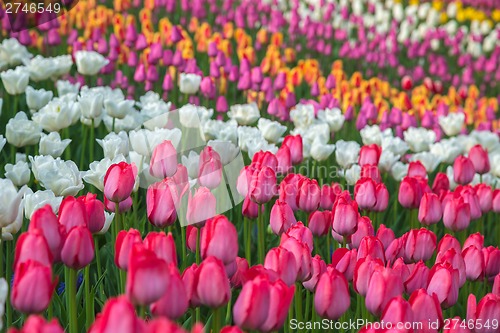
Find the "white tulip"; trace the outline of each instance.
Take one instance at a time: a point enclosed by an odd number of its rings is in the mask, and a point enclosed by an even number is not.
[[[227,114],[230,119],[234,119],[239,125],[248,125],[252,124],[260,118],[260,112],[255,102],[248,104],[238,104],[230,106],[230,109]]]
[[[73,95],[65,95],[62,97],[54,99],[32,116],[33,121],[40,125],[46,132],[57,132],[70,126],[76,123],[80,117],[80,111],[77,104],[72,99]]]
[[[345,119],[345,117],[342,113],[340,109],[336,108],[331,109],[319,110],[317,117],[320,120],[328,124],[330,129],[330,131],[335,132],[339,131],[342,127],[344,123]]]
[[[0,63],[4,63],[4,66],[8,67],[9,66],[14,66],[22,64],[27,60],[29,60],[32,56],[24,45],[20,44],[16,38],[10,38],[8,39],[4,39],[0,45]]]
[[[240,150],[233,142],[224,140],[210,140],[206,145],[211,147],[218,153],[221,158],[222,165],[226,165],[230,163],[237,157],[240,152]]]
[[[248,151],[250,146],[251,140],[256,139],[265,140],[262,136],[262,134],[257,128],[253,127],[244,126],[240,126],[239,128],[238,126],[238,142],[239,148],[243,151]]]
[[[387,172],[391,171],[393,165],[400,159],[400,155],[396,155],[390,150],[385,150],[383,149],[380,157],[378,167],[383,171]]]
[[[454,142],[460,147],[462,152],[464,153],[468,153],[472,147],[480,143],[476,137],[471,135],[459,135],[456,137]]]
[[[65,75],[69,73],[73,65],[73,61],[71,55],[60,55],[53,58],[52,58],[55,64],[55,67],[53,75],[59,77]]]
[[[57,197],[52,190],[46,190],[42,191],[38,191],[34,193],[27,193],[24,198],[24,210],[26,219],[31,219],[33,213],[40,208],[44,207],[47,204],[51,206],[53,213],[57,214],[60,205],[63,199],[62,196]]]
[[[188,156],[183,155],[181,158],[182,163],[186,168],[188,172],[188,175],[190,179],[196,179],[198,178],[199,166],[199,156],[196,152],[192,151],[190,151],[188,155]]]
[[[42,130],[38,124],[33,121],[27,119],[27,115],[23,112],[18,112],[15,117],[10,119],[6,127],[6,137],[8,142],[13,145],[17,147],[21,147],[38,144]]]
[[[140,113],[144,120],[148,120],[153,119],[159,116],[167,113],[170,111],[171,103],[163,101],[160,97],[160,95],[149,90],[146,94],[140,97],[140,103],[137,103],[141,109]]]
[[[357,164],[353,164],[349,169],[345,170],[344,171],[344,176],[346,180],[347,183],[352,186],[353,185],[357,184],[355,183],[360,179],[361,171],[361,167]]]
[[[261,137],[254,137],[256,138],[251,138],[249,142],[248,143],[248,154],[251,160],[255,154],[256,153],[260,151],[264,152],[268,151],[274,154],[278,151],[278,147],[275,144],[269,143],[263,138]]]
[[[491,174],[492,174],[497,177],[500,177],[500,153],[495,153],[489,155],[491,170],[490,169]]]
[[[70,195],[75,196],[84,187],[80,173],[76,164],[72,161],[64,161],[59,158],[55,159],[49,155],[47,156],[41,156],[29,157],[31,162],[33,174],[43,187],[52,190],[56,196],[66,196]]]
[[[0,152],[2,151],[4,146],[5,146],[7,140],[5,139],[3,135],[0,135]]]
[[[49,103],[49,102],[53,97],[53,92],[49,90],[41,89],[37,90],[30,86],[28,86],[26,90],[26,101],[28,107],[32,113],[37,111]]]
[[[117,100],[105,99],[104,102],[104,107],[107,115],[113,118],[120,119],[125,118],[130,111],[135,112],[134,105],[134,100]]]
[[[421,153],[414,154],[410,159],[410,161],[420,161],[424,166],[427,172],[430,173],[434,172],[434,171],[440,163],[441,161],[441,157],[430,152],[419,152]]]
[[[473,137],[489,152],[497,151],[500,147],[500,139],[498,135],[489,131],[479,131],[473,130],[470,134],[471,137]]]
[[[446,135],[450,136],[454,136],[460,133],[460,132],[463,127],[465,118],[465,114],[463,113],[451,113],[446,116],[439,116],[438,121],[440,126],[443,130]]]
[[[196,74],[192,73],[182,73],[180,74],[179,83],[179,89],[182,94],[193,95],[197,93],[200,87],[202,77]]]
[[[212,139],[217,139],[231,142],[234,144],[238,144],[238,125],[236,121],[232,120],[225,122],[220,120],[216,120],[210,119],[204,123],[202,127],[203,131],[203,138],[205,142]]]
[[[101,69],[109,63],[109,60],[97,52],[93,51],[85,51],[77,51],[75,55],[77,70],[80,74],[85,75],[94,75],[98,74]]]
[[[104,157],[112,159],[121,154],[122,155],[127,156],[129,152],[129,142],[128,137],[125,131],[122,131],[117,134],[112,132],[107,135],[102,139],[97,139],[98,144],[103,148],[104,153]]]
[[[335,145],[329,144],[325,144],[319,139],[315,140],[314,140],[311,146],[310,153],[311,157],[315,160],[320,162],[328,159],[335,149]]]
[[[405,164],[399,161],[398,161],[394,163],[391,170],[391,173],[395,180],[400,181],[407,175],[408,171],[408,164]]]
[[[440,157],[441,162],[448,164],[452,164],[456,158],[463,152],[463,149],[458,142],[457,138],[452,138],[450,139],[444,139],[431,145],[430,148],[430,152],[434,155]]]
[[[293,122],[296,128],[307,128],[311,126],[314,121],[314,107],[309,104],[297,104],[294,109],[290,111],[290,118]]]
[[[10,69],[1,73],[0,74],[4,87],[8,94],[12,95],[16,95],[24,93],[29,82],[29,71],[23,66],[19,66],[14,69]]]
[[[57,65],[53,59],[54,58],[46,58],[40,55],[38,55],[26,62],[26,66],[29,72],[30,79],[36,82],[43,81],[48,79],[55,74],[57,69]]]
[[[436,141],[436,135],[434,131],[425,129],[426,128],[419,128],[411,127],[403,133],[404,139],[412,151],[417,153],[418,152],[425,151],[429,150],[430,145]]]
[[[276,121],[272,121],[268,119],[264,118],[260,118],[258,122],[258,128],[261,132],[263,136],[267,141],[272,142],[278,142],[281,137],[286,131],[287,127]]]
[[[97,93],[91,90],[85,89],[81,89],[80,95],[78,99],[78,103],[80,108],[81,116],[88,119],[95,119],[100,118],[102,113],[103,107],[104,97],[101,93]]]
[[[116,213],[109,213],[105,211],[105,222],[101,230],[97,232],[97,234],[102,235],[106,233],[108,231],[112,221],[113,221],[115,214]]]
[[[31,171],[27,162],[19,161],[15,164],[5,164],[5,177],[11,180],[15,186],[20,187],[29,183],[31,174]]]
[[[71,139],[66,139],[62,140],[58,132],[52,132],[47,135],[42,132],[39,147],[39,155],[49,155],[55,158],[60,157],[64,151],[71,142]]]
[[[127,161],[123,155],[118,155],[112,160],[106,157],[100,161],[95,161],[91,162],[89,166],[89,170],[83,173],[83,180],[87,183],[94,186],[103,193],[104,187],[104,178],[107,171],[111,165],[117,163]],[[141,165],[135,164],[138,168],[138,173],[141,173],[143,171],[138,167],[142,166],[142,162]]]
[[[0,318],[3,318],[3,317],[5,313],[5,304],[7,300],[9,286],[5,279],[1,277],[0,282]],[[3,328],[3,321],[0,319],[0,330],[4,329]]]
[[[348,141],[340,140],[336,142],[336,161],[342,168],[347,169],[352,165],[358,162],[360,149],[361,149],[360,145],[354,141]]]
[[[166,140],[170,140],[173,146],[177,149],[179,145],[182,135],[181,130],[177,128],[171,129],[156,129],[152,131],[150,130],[142,129],[135,131],[129,131],[129,137],[130,145],[134,151],[146,157],[150,157],[155,147],[160,143]]]
[[[385,137],[393,137],[391,129],[387,129],[383,131],[382,132],[379,126],[375,124],[376,125],[368,125],[364,127],[364,128],[360,130],[360,134],[364,145],[376,144],[380,146],[382,145],[382,142]]]
[[[0,228],[4,228],[13,223],[14,223],[18,215],[18,210],[24,195],[28,189],[25,185],[18,191],[16,187],[13,182],[9,179],[0,179]]]
[[[126,111],[127,113],[123,119],[113,118],[107,115],[105,115],[102,119],[107,130],[110,132],[113,130],[113,123],[114,125],[114,132],[116,133],[122,131],[128,132],[135,129],[139,127],[143,124],[144,120],[141,114],[134,109],[135,108],[131,108]]]
[[[56,83],[56,87],[58,92],[58,96],[62,96],[68,94],[78,94],[80,89],[80,83],[76,81],[75,85],[68,81],[64,80],[58,80]]]
[[[179,119],[181,125],[187,128],[199,128],[201,124],[203,124],[207,121],[212,118],[213,114],[213,109],[208,109],[204,107],[190,104],[187,104],[178,109]]]

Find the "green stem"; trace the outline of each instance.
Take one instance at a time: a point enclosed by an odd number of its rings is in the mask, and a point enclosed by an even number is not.
[[[197,228],[196,245],[196,264],[199,265],[201,261],[200,257],[201,247],[201,232],[200,228]]]
[[[179,223],[179,224],[181,231],[181,239],[182,257],[182,266],[181,266],[183,269],[187,267],[187,261],[186,241],[186,228]]]
[[[306,298],[305,303],[306,301],[306,307],[304,313],[304,318],[302,318],[306,321],[310,319],[308,317],[311,312],[311,295],[312,293],[308,290],[306,290]],[[311,319],[312,321],[312,318]]]
[[[331,256],[332,258],[331,251],[331,237],[332,237],[330,233],[326,235],[326,245],[327,255],[325,259],[326,259],[328,264],[332,263],[331,262]]]
[[[83,138],[81,147],[80,158],[80,164],[79,162],[80,169],[81,171],[84,167],[84,160],[86,148],[87,140],[87,135],[88,131],[87,130],[87,126],[85,126],[82,122],[82,132]]]
[[[86,329],[89,329],[92,324],[94,320],[94,309],[93,311],[94,306],[93,301],[94,303],[94,296],[93,298],[91,294],[90,277],[90,265],[87,265],[84,269],[84,274],[85,296],[85,309],[86,325]]]
[[[95,134],[94,120],[92,117],[91,121],[90,138],[89,153],[90,163],[94,161],[94,152]]]
[[[296,283],[295,300],[295,307],[296,317],[298,321],[299,322],[303,322],[303,318],[302,301],[302,284],[299,282]]]
[[[220,308],[213,309],[213,319],[212,323],[213,331],[211,332],[220,332],[221,327],[222,327],[221,323],[222,311],[225,309],[222,307],[218,307]]]
[[[102,278],[102,269],[100,253],[100,249],[97,236],[94,236],[95,251],[97,270],[98,276],[98,280]],[[104,288],[103,284],[105,279],[100,280],[99,289],[100,296],[105,296],[104,292]]]
[[[249,219],[245,217],[244,220],[244,228],[245,248],[245,256],[250,266],[251,264],[251,222]]]
[[[10,284],[12,273],[12,263],[13,253],[12,249],[13,241],[6,241],[6,251],[5,255],[6,267],[6,281]],[[7,318],[6,323],[6,327],[8,328],[12,326],[12,306],[10,300],[10,288],[8,288],[8,295],[6,303],[6,316]]]
[[[258,242],[259,246],[258,247],[259,263],[262,264],[264,263],[265,251],[265,242],[264,221],[264,214],[260,208],[259,206],[258,225],[258,234],[259,232]]]
[[[69,333],[78,333],[77,311],[76,294],[77,290],[76,286],[77,278],[77,271],[70,268],[66,268],[68,280],[66,286],[66,294],[68,306],[69,316],[68,314],[69,322]]]

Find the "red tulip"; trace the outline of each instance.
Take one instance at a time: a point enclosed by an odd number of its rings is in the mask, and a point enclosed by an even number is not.
[[[309,280],[303,282],[303,286],[308,290],[313,293],[315,290],[320,277],[326,270],[327,269],[326,264],[321,258],[319,255],[315,255],[312,259],[311,264],[311,276]]]
[[[315,211],[309,215],[309,219],[308,226],[314,236],[318,236],[319,237],[323,236],[328,235],[332,222],[332,215],[331,211],[326,210],[324,211]]]
[[[293,211],[289,205],[284,201],[278,199],[273,206],[270,213],[270,225],[272,230],[276,235],[280,235],[285,232],[293,225],[297,222],[294,215]]]
[[[410,177],[414,177],[427,178],[427,171],[424,165],[419,161],[413,161],[409,163],[408,168],[407,176]]]
[[[209,189],[205,187],[201,187],[196,190],[194,195],[189,197],[187,209],[186,218],[188,224],[202,224],[208,219],[216,215],[216,199]]]
[[[357,224],[359,216],[358,207],[357,203],[354,201],[349,201],[352,199],[346,199],[344,196],[339,197],[334,205],[332,212],[333,214],[333,218],[332,227],[335,232],[344,237],[349,236],[356,232],[357,228]]]
[[[429,274],[427,292],[430,294],[436,294],[440,303],[446,308],[450,307],[456,303],[458,299],[459,283],[459,272],[448,263],[438,264],[434,265]]]
[[[298,268],[295,259],[294,254],[288,250],[282,247],[277,247],[270,250],[266,255],[264,265],[265,268],[275,271],[282,280],[288,285],[294,285],[297,278]]]
[[[276,173],[270,168],[266,166],[254,172],[251,179],[250,183],[249,192],[250,199],[255,202],[261,204],[269,202],[277,193],[276,177]]]
[[[413,81],[410,76],[405,76],[402,78],[401,85],[404,90],[411,90],[413,86]]]
[[[372,144],[361,147],[361,148],[359,156],[358,163],[361,167],[365,165],[373,165],[377,166],[382,152],[382,148],[379,146],[375,144]]]
[[[164,232],[149,232],[144,240],[144,244],[145,248],[149,250],[154,252],[158,258],[163,259],[167,264],[172,263],[177,267],[177,256],[176,251],[175,242],[171,233],[169,232],[167,236]]]
[[[457,198],[454,198],[447,201],[444,207],[443,214],[443,222],[445,227],[456,232],[464,230],[469,226],[471,217],[470,206],[467,202],[466,204],[461,196]]]
[[[412,293],[409,299],[413,312],[414,316],[414,322],[422,323],[423,327],[428,328],[430,322],[439,322],[438,329],[442,328],[443,320],[443,316],[440,304],[438,298],[436,294],[430,294],[424,289],[418,289]]]
[[[265,322],[268,316],[270,303],[270,296],[271,286],[269,280],[263,276],[254,279],[245,283],[233,307],[233,316],[235,324],[245,329],[252,330],[258,330]]]
[[[177,220],[177,206],[179,199],[176,186],[171,178],[166,178],[163,180],[153,184],[148,187],[146,199],[148,221],[155,226],[161,228],[171,225]]]
[[[419,289],[427,289],[428,282],[428,278],[430,270],[423,261],[420,261],[415,264],[410,264],[406,266],[410,268],[410,273],[404,282],[405,290],[407,294],[411,294],[415,291]]]
[[[150,308],[153,315],[164,316],[172,320],[176,320],[184,314],[188,308],[189,303],[188,296],[186,289],[176,265],[171,263],[167,267],[167,273],[163,282],[166,288],[166,289],[161,298],[152,304]],[[138,290],[142,292],[141,289]]]
[[[39,313],[45,310],[49,304],[57,281],[53,281],[52,274],[52,270],[50,265],[44,265],[37,261],[31,259],[24,262],[20,262],[16,267],[15,271],[10,300],[14,308],[19,311],[25,313]]]
[[[242,207],[242,215],[250,219],[254,219],[258,218],[259,211],[260,205],[254,202],[247,196],[246,196],[243,202]]]
[[[238,235],[235,226],[222,214],[208,220],[206,224],[201,230],[201,238],[200,242],[202,259],[211,256],[213,256],[221,260],[226,265],[232,262],[236,259],[238,252]]]
[[[31,232],[35,230],[40,230],[43,235],[52,254],[52,256],[55,262],[60,261],[60,252],[62,248],[63,243],[64,231],[64,227],[58,223],[57,216],[53,212],[51,206],[47,204],[43,207],[35,211],[32,216],[29,224],[28,231]],[[18,241],[19,242],[23,236],[21,235]],[[17,249],[17,243],[16,246]]]
[[[485,268],[484,257],[482,252],[479,248],[474,245],[470,245],[469,247],[465,248],[462,252],[462,256],[465,263],[465,267],[466,275],[467,279],[471,281],[475,281],[479,279],[483,276]]]
[[[295,290],[295,286],[287,286],[283,281],[279,280],[274,281],[270,281],[271,288],[270,293],[269,309],[266,321],[261,325],[260,330],[266,332],[279,330],[283,325],[285,321],[288,314],[289,310],[294,294]]]
[[[433,193],[425,193],[422,198],[419,208],[418,218],[421,223],[428,226],[437,223],[441,220],[442,216],[442,206],[438,196]]]
[[[61,261],[67,266],[74,269],[80,269],[90,264],[94,258],[94,243],[91,232],[85,226],[78,226],[71,229],[65,239],[61,253]]]
[[[382,243],[379,239],[374,236],[365,236],[361,241],[358,250],[358,260],[366,257],[369,255],[374,258],[378,258],[385,262],[385,251]]]
[[[85,196],[78,197],[78,200],[82,201],[84,205],[87,215],[87,226],[92,233],[96,233],[102,230],[104,226],[106,218],[104,210],[104,205],[102,201],[98,200],[96,194],[89,193]]]
[[[84,202],[73,197],[69,196],[64,198],[60,206],[59,211],[59,215],[58,219],[59,223],[63,226],[66,233],[68,233],[73,227],[78,226],[88,226],[88,216]]]
[[[318,209],[321,197],[321,191],[316,179],[312,179],[306,178],[302,178],[298,184],[298,188],[297,205],[299,209],[307,213],[311,213],[313,211]]]
[[[302,138],[299,134],[295,136],[289,135],[284,138],[284,139],[283,143],[281,144],[286,146],[290,149],[291,155],[292,164],[296,165],[302,163],[303,157],[303,145]]]
[[[130,196],[134,188],[137,174],[137,168],[134,163],[130,164],[121,161],[120,163],[111,165],[108,169],[104,178],[104,196],[110,201],[117,203],[124,201]]]
[[[153,151],[151,158],[149,170],[150,174],[154,177],[161,179],[168,177],[172,177],[176,173],[177,169],[177,152],[175,148],[172,144],[170,140],[165,140],[156,146]]]
[[[470,159],[462,155],[456,158],[454,162],[453,167],[454,179],[455,183],[464,185],[469,183],[473,180],[475,173],[474,165]]]
[[[330,319],[331,320],[337,320],[350,308],[350,296],[348,284],[343,274],[334,269],[329,268],[325,273],[323,273],[319,279],[314,297],[314,305],[317,312],[321,317]]]
[[[483,297],[476,306],[476,299],[475,295],[471,294],[469,295],[467,307],[467,320],[476,323],[483,323],[482,327],[476,326],[475,332],[480,333],[494,333],[498,332],[498,321],[500,317],[500,296],[490,293]],[[497,325],[493,325],[495,320],[496,320]],[[490,325],[486,325],[485,323],[490,323]]]
[[[450,185],[448,176],[444,173],[439,172],[441,173],[437,173],[432,186],[432,192],[433,192],[438,195],[443,191],[447,191],[450,189]]]
[[[20,264],[27,261],[32,260],[36,261],[43,265],[50,266],[53,260],[52,254],[47,242],[42,231],[38,229],[35,229],[30,231],[23,233],[19,238],[16,244],[14,260],[14,264],[13,267],[16,267]]]
[[[401,205],[405,208],[409,208],[411,209],[419,207],[421,199],[426,192],[431,192],[425,180],[421,178],[409,177],[404,177],[400,184],[398,196],[398,200]]]
[[[380,315],[383,310],[391,299],[402,294],[404,290],[403,283],[401,276],[396,272],[389,268],[381,268],[374,271],[372,276],[370,277],[365,302],[367,308],[372,314]]]
[[[489,172],[490,170],[490,163],[488,154],[487,150],[482,147],[480,144],[474,146],[470,149],[468,157],[472,163],[474,168],[475,172],[479,174],[484,174]]]
[[[143,332],[141,320],[136,315],[135,309],[132,303],[124,296],[117,297],[108,299],[104,306],[100,316],[97,317],[95,323],[90,327],[89,333],[105,333],[110,332],[133,333],[138,333]]]
[[[422,227],[420,230],[414,229],[407,233],[405,239],[405,261],[408,263],[413,262],[417,262],[421,260],[426,261],[431,258],[434,253],[436,249],[437,242],[437,238],[435,234],[431,231]]]
[[[218,259],[212,256],[209,256],[202,262],[195,272],[197,278],[196,291],[197,296],[199,297],[200,303],[212,308],[217,308],[226,304],[231,296],[229,280],[226,274],[223,263]]]
[[[199,161],[198,183],[202,186],[212,189],[217,188],[221,182],[222,178],[222,164],[220,156],[212,147],[206,146],[200,154]]]
[[[117,267],[123,270],[128,270],[129,260],[130,254],[134,245],[138,243],[142,243],[141,235],[137,229],[131,229],[127,231],[123,230],[119,232],[116,240],[115,247],[115,254],[114,261]]]
[[[356,267],[357,261],[357,250],[355,249],[349,250],[346,248],[341,247],[334,251],[332,258],[332,266],[344,275],[348,281],[353,280],[354,272]]]

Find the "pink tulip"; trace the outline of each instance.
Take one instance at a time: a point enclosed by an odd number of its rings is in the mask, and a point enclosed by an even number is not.
[[[361,241],[358,250],[358,260],[365,257],[370,256],[373,258],[378,258],[385,262],[385,251],[382,243],[379,239],[374,236],[365,236]]]
[[[34,231],[35,229],[41,231],[46,241],[55,262],[60,261],[60,252],[62,248],[64,235],[64,227],[58,223],[57,216],[53,212],[51,206],[47,204],[34,212],[29,223],[28,232]],[[19,236],[18,243],[20,241],[23,236]]]
[[[281,182],[279,188],[279,199],[286,202],[292,209],[293,211],[297,211],[298,209],[297,199],[299,191],[299,185],[300,180],[304,178],[304,176],[297,174],[291,174],[287,175]]]
[[[42,316],[38,315],[32,315],[28,317],[23,326],[20,330],[13,328],[11,328],[7,331],[10,333],[36,333],[41,332],[60,333],[64,333],[63,329],[55,318],[48,322]]]
[[[488,155],[488,151],[478,144],[474,146],[470,149],[468,158],[469,158],[473,165],[475,172],[479,174],[484,174],[490,171],[490,163]]]
[[[344,196],[339,197],[334,205],[332,212],[333,214],[333,218],[332,227],[335,232],[344,237],[349,236],[356,232],[357,228],[357,224],[359,216],[358,207],[357,203],[351,200],[350,197],[347,200]]]
[[[242,207],[242,215],[250,219],[254,219],[258,218],[259,210],[260,205],[254,202],[247,196],[246,196],[243,202]]]
[[[212,256],[205,258],[195,272],[196,280],[196,294],[199,298],[200,303],[212,308],[217,308],[226,304],[231,296],[230,284],[223,265],[222,261]]]
[[[134,163],[130,164],[121,161],[120,163],[111,165],[108,169],[104,178],[104,196],[110,201],[117,203],[121,202],[129,198],[133,190],[137,173],[137,168]]]
[[[273,206],[270,213],[270,225],[272,230],[276,235],[280,235],[285,232],[293,225],[297,222],[293,212],[289,205],[285,201],[277,200]]]
[[[266,332],[279,330],[283,326],[290,308],[291,303],[294,295],[295,290],[295,286],[287,286],[283,281],[279,280],[274,281],[270,281],[271,286],[270,293],[269,309],[267,317],[265,322],[261,325],[260,330]]]
[[[106,218],[104,211],[104,205],[102,201],[98,200],[96,194],[89,193],[85,196],[79,197],[78,200],[82,201],[84,205],[87,215],[87,226],[92,233],[96,233],[100,231],[104,226]]]
[[[144,240],[144,244],[145,248],[149,250],[154,252],[158,258],[163,259],[167,264],[171,263],[177,266],[177,257],[175,243],[174,239],[171,233],[167,235],[163,232],[149,232]]]
[[[83,201],[70,196],[67,196],[62,202],[59,209],[59,215],[58,219],[59,223],[63,226],[66,233],[68,233],[73,227],[78,226],[88,226],[88,217],[85,205]]]
[[[304,244],[308,247],[310,253],[312,253],[313,247],[313,235],[310,229],[305,226],[302,222],[295,223],[291,228],[289,228],[287,232],[281,235],[281,244],[288,238],[293,238]]]
[[[105,304],[100,316],[98,316],[90,328],[89,333],[104,333],[116,330],[123,333],[138,333],[143,331],[142,323],[136,314],[133,304],[124,296],[117,297],[108,299]]]
[[[419,289],[427,289],[428,283],[428,278],[430,270],[423,261],[420,261],[415,264],[410,264],[406,266],[410,268],[410,273],[404,282],[404,285],[406,293],[411,294],[415,291]]]
[[[326,210],[324,211],[315,211],[309,215],[309,219],[308,226],[314,236],[320,237],[323,236],[328,235],[332,222],[332,215],[331,211]]]
[[[448,177],[445,173],[437,173],[432,186],[432,192],[433,192],[438,195],[443,191],[447,191],[450,189],[450,185]]]
[[[172,177],[176,173],[177,167],[177,152],[175,148],[170,140],[165,140],[156,146],[153,151],[151,158],[150,165],[150,174],[154,177],[161,179],[168,177]]]
[[[146,199],[148,221],[155,226],[161,228],[172,225],[177,219],[177,206],[179,199],[176,186],[171,178],[166,178],[163,180],[153,184],[148,187]]]
[[[21,263],[26,262],[29,260],[33,260],[38,262],[43,265],[48,266],[52,264],[53,259],[51,251],[46,240],[42,231],[38,229],[33,230],[29,231],[22,234],[21,235],[16,243],[14,258],[14,262],[13,266],[14,268],[21,264]]]
[[[321,197],[321,191],[316,179],[302,178],[298,184],[298,188],[297,205],[299,209],[307,213],[310,213],[315,210],[318,209]]]
[[[347,250],[349,249],[341,247],[334,251],[332,258],[332,266],[344,275],[348,281],[352,281],[354,276],[354,272],[356,268],[357,260],[357,249]]]
[[[458,299],[459,283],[459,275],[458,270],[454,269],[448,262],[443,264],[437,264],[431,269],[428,280],[427,292],[431,294],[435,293],[439,301],[443,307],[448,308],[456,303]]]
[[[410,303],[400,296],[397,296],[389,301],[382,314],[381,319],[383,322],[395,324],[402,323],[413,323],[413,311],[411,307]]]
[[[417,262],[421,260],[426,261],[431,258],[434,253],[436,249],[437,243],[437,238],[435,234],[431,231],[422,227],[420,230],[414,229],[405,234],[405,261],[408,263],[413,262]]]
[[[409,163],[407,175],[409,177],[416,177],[427,178],[427,171],[424,165],[419,161],[414,161]]]
[[[220,156],[212,147],[208,146],[201,151],[199,159],[199,164],[198,181],[200,185],[212,189],[217,188],[221,182],[222,178],[222,164]]]
[[[295,259],[294,254],[286,249],[282,247],[277,247],[270,250],[266,255],[264,265],[265,268],[275,271],[278,275],[286,284],[290,286],[294,284],[297,278],[298,268]]]
[[[252,330],[258,330],[265,322],[269,313],[271,285],[268,279],[262,276],[245,283],[233,307],[233,316],[235,324],[245,329]]]
[[[500,318],[500,296],[490,293],[485,296],[481,299],[476,306],[476,296],[472,294],[469,295],[467,307],[467,320],[470,320],[475,323],[492,323],[489,325],[482,325],[482,327],[476,326],[475,332],[480,333],[494,333],[498,332],[498,326],[493,324],[496,319],[498,325],[498,322],[498,318]]]
[[[311,274],[311,262],[312,260],[310,248],[307,244],[300,241],[295,238],[291,237],[290,238],[281,240],[280,246],[290,251],[294,256],[297,269],[297,281],[303,281],[308,280]]]
[[[354,196],[359,208],[363,210],[371,210],[375,205],[377,201],[376,194],[376,183],[372,179],[368,178],[360,178],[356,183],[354,191]]]
[[[380,268],[382,269],[375,270],[369,280],[368,289],[366,296],[365,303],[368,310],[373,314],[380,315],[383,310],[391,299],[402,294],[404,290],[403,283],[400,275],[396,272],[389,268]]]
[[[189,197],[187,208],[186,219],[189,224],[202,224],[208,219],[216,215],[216,199],[209,189],[205,187],[201,187],[196,190],[194,195]]]
[[[382,243],[385,249],[387,249],[391,243],[395,238],[395,236],[394,232],[391,228],[387,228],[384,224],[381,224],[378,229],[376,235],[376,236]]]
[[[282,144],[286,146],[290,149],[292,164],[295,165],[302,163],[303,159],[303,145],[302,138],[299,134],[295,136],[289,135],[284,138],[284,140]]]
[[[462,251],[462,256],[465,263],[465,267],[466,275],[467,279],[471,281],[475,281],[479,279],[483,276],[485,268],[484,257],[482,252],[479,248],[474,245],[470,245]]]
[[[371,221],[367,216],[363,216],[358,219],[358,226],[357,230],[354,234],[350,236],[350,247],[355,249],[359,248],[360,244],[362,240],[365,236],[374,236],[374,229]]]
[[[470,207],[468,203],[465,203],[463,197],[457,197],[459,198],[454,198],[447,201],[444,207],[443,214],[443,222],[446,228],[455,231],[461,231],[465,229],[469,226],[471,217]]]
[[[375,270],[383,269],[384,265],[383,261],[378,258],[372,258],[371,256],[367,256],[367,257],[359,259],[356,264],[353,277],[353,287],[356,292],[361,295],[365,297],[368,291],[369,281]]]
[[[337,320],[350,308],[350,295],[347,281],[341,273],[334,269],[329,269],[321,275],[318,282],[314,298],[314,305],[316,310],[321,317],[330,319],[331,320]]]
[[[491,187],[485,184],[481,183],[474,187],[480,208],[482,213],[487,213],[492,209],[493,201],[493,191]]]
[[[358,163],[361,167],[365,165],[373,165],[377,166],[382,152],[382,148],[379,146],[375,144],[369,144],[371,145],[363,146],[360,151]]]
[[[80,269],[90,264],[94,258],[94,243],[91,232],[85,226],[78,226],[71,229],[65,239],[61,253],[61,261],[67,266],[74,269]]]
[[[418,289],[412,293],[409,299],[413,312],[414,316],[414,322],[422,323],[423,327],[428,327],[430,322],[438,322],[438,330],[432,331],[427,330],[427,332],[437,332],[442,327],[443,323],[443,316],[440,304],[438,298],[436,294],[430,294],[424,289]]]
[[[453,169],[454,179],[455,183],[464,185],[469,183],[472,181],[475,174],[475,170],[474,165],[470,159],[462,155],[456,158],[453,165]]]
[[[427,226],[438,223],[442,217],[442,206],[438,196],[433,193],[425,193],[422,198],[419,208],[418,218],[421,223]]]
[[[210,256],[213,256],[221,260],[226,265],[232,262],[236,259],[238,252],[238,235],[235,226],[223,215],[218,215],[208,220],[205,226],[201,230],[201,254],[202,258],[206,258]]]
[[[131,229],[127,231],[123,230],[119,232],[116,240],[115,247],[115,254],[114,261],[117,267],[123,270],[128,270],[129,260],[130,254],[134,245],[138,243],[142,243],[141,235],[137,229]]]
[[[492,278],[496,276],[496,275],[500,273],[500,250],[496,247],[490,246],[482,249],[485,264],[485,268],[484,272],[486,277],[488,278]]]
[[[311,265],[311,276],[309,280],[303,282],[303,286],[308,290],[313,293],[315,290],[320,277],[326,270],[327,269],[326,264],[321,258],[318,254],[312,258]]]
[[[249,195],[252,201],[261,204],[269,202],[277,193],[277,184],[276,174],[274,170],[266,166],[261,169],[259,169],[254,172],[250,181],[249,191]]]

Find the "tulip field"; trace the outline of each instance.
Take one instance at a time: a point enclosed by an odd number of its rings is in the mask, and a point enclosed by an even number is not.
[[[354,333],[500,333],[500,1],[494,0],[139,0],[11,1],[0,3],[0,331],[10,333],[331,332]]]

